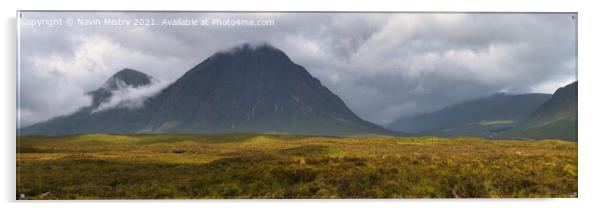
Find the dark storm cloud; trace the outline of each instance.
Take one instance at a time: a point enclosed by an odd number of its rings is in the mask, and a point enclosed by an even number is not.
[[[197,17],[210,18],[273,19],[276,26],[264,27],[111,27],[104,26],[84,27],[41,27],[21,26],[20,36],[21,100],[20,109],[22,126],[63,114],[67,114],[90,102],[84,93],[100,86],[110,75],[125,67],[137,69],[164,81],[174,81],[186,71],[212,54],[245,43],[268,43],[286,52],[293,61],[305,67],[326,86],[341,97],[351,109],[364,119],[383,125],[399,117],[435,110],[451,104],[504,91],[515,93],[536,92],[552,92],[558,87],[576,80],[575,21],[572,14],[442,14],[262,13],[25,13],[24,18],[58,17],[63,18],[174,18]]]

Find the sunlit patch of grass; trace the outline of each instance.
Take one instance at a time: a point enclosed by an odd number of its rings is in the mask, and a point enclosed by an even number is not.
[[[272,143],[280,141],[281,140],[272,137],[264,136],[256,136],[245,140],[243,143],[252,144],[261,144]]]
[[[450,140],[436,137],[411,137],[409,138],[396,138],[396,143],[404,145],[405,144],[418,145],[431,144],[435,144],[445,142]]]
[[[497,125],[514,124],[514,121],[512,120],[495,120],[487,121],[489,120],[486,120],[478,122],[478,125],[484,126]]]
[[[155,161],[168,163],[179,164],[200,164],[209,163],[216,160],[217,160],[223,157],[217,156],[197,156],[193,154],[188,154],[185,152],[181,153],[179,153],[161,154],[153,156],[149,156],[142,159],[138,159],[141,161]]]
[[[17,162],[31,161],[50,160],[58,159],[64,157],[69,154],[63,153],[18,153],[17,156]]]
[[[121,135],[117,135],[97,134],[87,134],[85,135],[79,135],[68,138],[69,141],[76,142],[96,142],[115,143],[130,143],[139,139],[134,137]]]

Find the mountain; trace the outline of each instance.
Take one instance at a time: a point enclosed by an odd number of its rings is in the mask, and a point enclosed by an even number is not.
[[[152,96],[144,100],[143,106],[134,108],[126,107],[117,107],[97,111],[94,106],[105,101],[106,97],[105,91],[94,91],[90,94],[96,97],[96,104],[83,108],[71,115],[60,117],[22,129],[19,134],[39,134],[54,135],[80,133],[215,133],[238,132],[305,134],[314,135],[366,135],[370,134],[387,135],[398,135],[402,134],[381,127],[361,119],[350,110],[340,98],[324,86],[303,67],[293,62],[284,52],[269,45],[254,46],[244,45],[225,52],[216,53],[188,71],[176,81]],[[148,83],[136,72],[127,71],[115,81],[126,81],[133,86],[142,86]],[[113,83],[110,78],[107,87],[100,90],[111,90],[114,84],[119,88],[119,83]]]
[[[115,91],[124,89],[132,87],[133,88],[137,88],[150,85],[154,81],[153,77],[141,72],[131,69],[127,68],[118,72],[112,76],[99,88],[93,91],[86,93],[92,97],[92,107],[97,108],[103,103],[105,103],[110,100],[112,96]]]
[[[150,112],[145,109],[132,109],[128,106],[119,106],[119,104],[127,104],[129,100],[117,101],[108,110],[106,105],[111,103],[115,94],[120,94],[134,88],[144,88],[149,86],[157,81],[153,77],[136,70],[126,68],[117,72],[108,79],[98,89],[85,93],[92,98],[91,105],[82,108],[70,115],[56,117],[47,121],[38,123],[27,127],[18,129],[18,134],[23,135],[33,134],[48,135],[60,135],[84,133],[95,133],[99,132],[106,133],[128,133],[144,126],[144,122],[149,118],[143,112]]]
[[[509,137],[513,137],[539,139],[543,139],[550,138],[577,141],[577,107],[578,83],[577,81],[558,89],[551,98],[535,110],[515,129],[503,135]]]
[[[401,118],[388,125],[388,128],[398,131],[431,135],[444,136],[457,136],[464,135],[486,137],[491,137],[515,127],[532,112],[548,100],[551,96],[547,94],[523,94],[515,95],[500,93],[487,97],[469,101],[449,106],[435,112],[423,114],[407,118]]]
[[[292,62],[284,52],[268,45],[256,46],[244,45],[229,51],[215,54],[185,73],[181,78],[165,89],[153,100],[152,105],[155,114],[149,122],[145,130],[156,132],[196,132],[211,133],[234,132],[261,132],[328,135],[393,134],[394,133],[357,117],[345,104],[341,99],[321,84],[319,80],[311,76],[305,68]]]

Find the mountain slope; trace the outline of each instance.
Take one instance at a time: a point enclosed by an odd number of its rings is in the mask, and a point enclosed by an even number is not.
[[[438,111],[407,118],[401,118],[391,123],[388,128],[399,131],[432,135],[449,136],[468,135],[486,137],[490,137],[514,127],[529,114],[551,97],[547,94],[523,94],[519,95],[497,94],[489,97],[473,100],[446,107]]]
[[[522,122],[518,128],[503,135],[505,136],[512,137],[520,137],[538,139],[551,138],[577,141],[577,101],[578,83],[574,82],[564,87],[558,89],[551,98],[533,112]]]
[[[145,101],[142,108],[115,108],[99,111],[94,110],[96,104],[102,104],[105,95],[100,95],[97,103],[82,109],[74,114],[31,126],[22,130],[21,134],[47,134],[51,135],[94,132],[111,133],[212,133],[239,132],[280,133],[322,135],[362,135],[366,134],[395,135],[399,134],[363,120],[354,114],[341,99],[321,84],[318,79],[311,76],[303,67],[292,62],[284,52],[268,45],[256,46],[244,45],[226,52],[216,53],[184,74],[181,78]],[[145,81],[139,81],[138,85],[144,85]]]

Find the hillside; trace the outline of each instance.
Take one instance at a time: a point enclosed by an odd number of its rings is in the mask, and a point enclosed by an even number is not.
[[[428,135],[447,136],[457,136],[461,135],[470,136],[491,137],[516,126],[532,112],[548,100],[551,96],[547,94],[522,94],[516,95],[500,93],[484,98],[477,99],[449,106],[435,112],[423,114],[407,118],[401,118],[388,125],[388,128],[398,131]]]
[[[515,129],[505,134],[502,134],[503,137],[525,138],[538,139],[553,138],[566,140],[577,141],[577,106],[578,82],[574,82],[564,87],[558,89],[551,98],[534,111]]]

